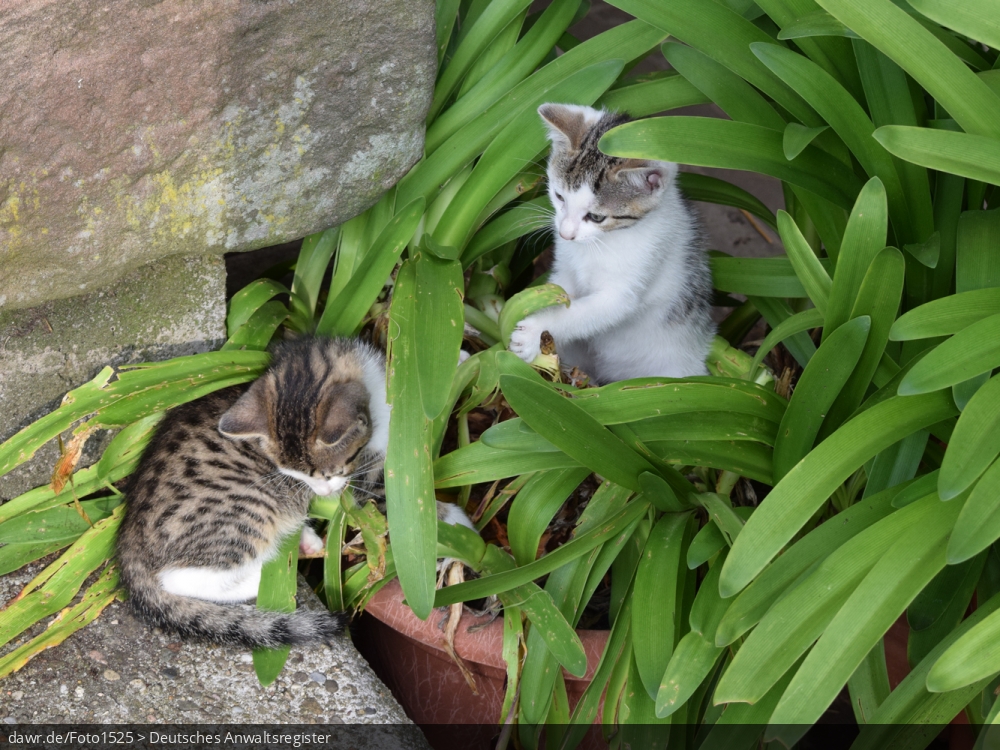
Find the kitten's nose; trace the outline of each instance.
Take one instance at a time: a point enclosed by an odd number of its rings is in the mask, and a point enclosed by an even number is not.
[[[578,225],[564,220],[560,225],[559,232],[560,237],[566,240],[570,241],[574,240],[578,230]]]

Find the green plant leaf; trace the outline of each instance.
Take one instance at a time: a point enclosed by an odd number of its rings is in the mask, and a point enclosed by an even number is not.
[[[994,48],[1000,48],[1000,5],[994,0],[914,0],[908,4],[928,18],[963,35]]]
[[[788,257],[750,258],[731,257],[720,254],[710,256],[713,279],[713,286],[720,291],[743,294],[756,297],[805,298],[807,294]],[[820,263],[826,268],[828,273],[833,267],[829,259],[820,259]]]
[[[924,304],[902,315],[893,325],[890,331],[890,340],[899,341],[950,335],[959,332],[973,323],[1000,312],[1000,288],[991,287],[961,292]]]
[[[808,128],[796,122],[790,122],[785,126],[782,143],[785,156],[790,161],[794,160],[817,136],[829,129],[829,126],[821,126],[813,128]]]
[[[320,290],[339,238],[339,228],[332,228],[308,236],[304,239],[296,261],[295,271],[292,284],[292,304],[293,310],[299,309],[305,318],[312,322],[315,315]]]
[[[574,394],[573,402],[602,424],[617,424],[655,417],[692,412],[736,412],[779,423],[788,404],[785,400],[767,388],[746,380],[709,376],[679,379],[647,378],[612,383],[597,389],[586,389]],[[513,354],[505,353],[502,357],[518,359]]]
[[[529,426],[573,458],[612,481],[636,491],[641,489],[638,478],[644,471],[654,471],[653,467],[575,403],[560,395],[552,388],[524,378],[505,374],[500,377],[501,390],[511,406]]]
[[[884,53],[915,79],[961,126],[967,133],[1000,138],[1000,99],[952,52],[917,21],[890,0],[867,0],[863,3],[852,0],[817,0],[819,5]]]
[[[833,618],[791,682],[772,716],[766,739],[779,739],[788,746],[792,746],[833,701],[841,688],[865,657],[913,599],[945,565],[945,549],[947,537],[958,511],[957,505],[938,504],[922,524],[915,526],[901,536],[875,565]]]
[[[878,177],[872,177],[862,190],[851,212],[844,235],[830,294],[829,308],[824,327],[823,335],[825,339],[848,320],[867,272],[878,253],[884,248],[888,226],[888,212],[884,187]]]
[[[940,232],[934,232],[927,241],[922,243],[908,244],[904,245],[904,249],[919,262],[926,267],[932,269],[936,268],[940,257]]]
[[[803,371],[778,430],[774,454],[774,476],[778,480],[785,476],[811,449],[825,417],[858,363],[868,338],[871,320],[868,316],[861,316],[845,323],[820,346]]]
[[[895,511],[891,501],[903,491],[903,485],[882,492],[857,502],[838,515],[835,523],[823,523],[789,548],[775,560],[731,603],[716,630],[716,646],[727,646],[757,623],[780,596],[804,573],[812,566],[832,553],[852,538]],[[932,486],[920,495],[925,496],[934,491]]]
[[[49,565],[24,588],[0,613],[0,646],[6,644],[43,618],[56,613],[71,602],[88,576],[107,561],[113,553],[115,537],[124,511],[124,505],[119,505],[110,516],[96,522],[93,527],[84,532],[59,558]]]
[[[969,559],[985,549],[1000,537],[1000,462],[994,462],[985,472],[977,483],[965,504],[954,527],[948,548],[948,560],[950,564],[956,564]]]
[[[414,323],[415,353],[420,394],[425,416],[432,420],[454,402],[449,402],[451,385],[457,365],[464,331],[463,300],[464,281],[459,261],[442,261],[421,253],[416,260],[415,311],[419,310]]]
[[[729,603],[718,596],[718,577],[722,561],[717,561],[710,569],[698,590],[692,606],[690,618],[691,630],[680,639],[663,674],[656,696],[656,713],[661,718],[672,715],[688,701],[709,674],[723,652],[723,648],[715,646],[714,632]]]
[[[787,25],[783,25],[778,35],[778,40],[786,40],[830,36],[853,38],[861,38],[841,22],[825,11],[819,10],[803,16],[793,23]]]
[[[591,530],[581,534],[552,552],[529,564],[513,570],[496,573],[439,590],[433,605],[439,607],[462,601],[468,601],[506,591],[538,578],[585,554],[595,547],[616,536],[632,525],[649,510],[650,503],[638,498]],[[488,544],[487,550],[494,548]]]
[[[990,137],[935,129],[893,125],[880,128],[874,133],[874,138],[888,151],[899,158],[929,168],[995,184],[1000,184],[1000,134],[995,134]]]
[[[560,287],[554,284],[545,284],[528,288],[514,295],[507,300],[500,312],[499,322],[501,341],[507,347],[510,342],[510,336],[519,322],[529,315],[548,307],[557,305],[570,306],[570,299],[567,293]]]
[[[27,564],[59,550],[69,545],[72,540],[57,540],[55,541],[34,541],[11,543],[0,546],[0,575],[5,575],[22,567]]]
[[[570,24],[581,4],[579,0],[558,0],[549,5],[531,28],[527,30],[519,42],[461,98],[428,123],[425,148],[427,153],[433,152],[448,138],[508,92],[534,70],[544,59]]]
[[[1000,452],[1000,378],[992,378],[973,395],[966,409],[962,412],[954,429],[942,462],[937,491],[943,500],[951,500],[972,485],[991,464]]]
[[[926,677],[926,686],[929,691],[939,693],[955,690],[991,676],[1000,671],[1000,613],[993,611],[969,629],[952,643],[948,647],[933,664]]]
[[[185,356],[150,365],[119,367],[118,380],[109,382],[115,371],[107,366],[92,380],[66,394],[58,408],[23,429],[0,445],[0,476],[33,457],[39,447],[71,427],[74,422],[93,413],[98,413],[97,425],[106,426],[127,424],[157,411],[192,400],[213,390],[253,379],[264,369],[268,361],[268,354],[255,351],[227,351]],[[107,416],[117,406],[119,412],[112,419]]]
[[[547,131],[541,118],[534,109],[525,109],[494,137],[485,150],[458,195],[451,201],[434,231],[434,239],[443,245],[461,248],[465,247],[484,208],[509,180],[537,159],[548,147]],[[621,72],[624,62],[620,60],[607,60],[587,67],[565,78],[547,92],[551,100],[563,102],[589,105],[608,89]]]
[[[741,591],[793,537],[841,483],[869,459],[904,436],[955,415],[958,411],[948,393],[929,393],[921,396],[890,398],[862,412],[845,424],[798,463],[774,488],[747,522],[727,559],[721,575],[720,590],[727,597]]]
[[[1000,365],[1000,314],[993,314],[966,327],[944,342],[940,344],[914,365],[899,384],[898,391],[900,395],[922,394],[953,386]]]
[[[872,320],[865,345],[856,367],[847,380],[829,411],[820,432],[819,439],[823,440],[857,410],[864,397],[884,355],[889,333],[899,307],[904,286],[905,260],[897,248],[887,247],[877,254],[864,277],[851,313],[852,318],[867,316]]]
[[[21,543],[29,541],[40,543],[59,541],[67,545],[76,539],[98,521],[108,517],[122,501],[119,495],[80,502],[79,507],[86,514],[87,519],[81,516],[77,508],[70,504],[24,513],[10,520],[0,524],[0,544]]]
[[[709,102],[708,98],[687,80],[675,71],[668,70],[655,72],[628,79],[624,86],[619,84],[601,95],[594,107],[627,112],[634,117],[644,117],[674,109]]]
[[[775,43],[773,39],[762,30],[721,3],[703,3],[696,0],[680,0],[666,4],[650,0],[615,0],[611,4],[653,25],[712,58],[772,98],[808,127],[822,124],[814,112],[799,97],[796,93],[758,61],[750,51],[750,45],[755,42]]]
[[[776,219],[773,213],[757,198],[743,189],[723,180],[713,177],[690,172],[679,172],[676,178],[677,184],[683,194],[690,200],[725,205],[748,211],[761,219],[771,227],[776,229]]]
[[[640,21],[633,21],[608,30],[566,52],[506,92],[484,110],[477,104],[473,111],[479,114],[449,137],[406,175],[397,186],[397,202],[403,205],[421,196],[430,201],[444,184],[467,165],[491,143],[496,135],[522,112],[534,109],[551,98],[551,90],[568,77],[593,64],[611,60],[622,60],[627,63],[641,56],[663,40],[664,32]]]
[[[666,513],[658,520],[650,532],[636,571],[632,595],[643,605],[632,609],[633,648],[641,681],[649,697],[655,700],[661,679],[670,660],[676,640],[677,624],[676,619],[681,608],[679,599],[683,596],[683,577],[687,571],[681,563],[684,552],[684,540],[691,516],[686,513]]]
[[[289,613],[295,611],[295,594],[297,590],[299,534],[294,533],[287,536],[280,544],[277,555],[263,566],[256,604],[257,609]],[[256,674],[261,685],[265,687],[273,683],[283,668],[290,652],[290,645],[274,648],[259,648],[253,650],[253,661]]]
[[[328,336],[353,335],[357,330],[388,279],[405,246],[409,242],[423,215],[425,205],[422,198],[418,198],[401,208],[380,233],[351,275],[351,284],[340,293],[329,299],[317,326],[317,333]]]
[[[58,646],[68,637],[94,620],[111,603],[120,596],[117,569],[113,566],[107,566],[84,594],[77,604],[64,610],[38,635],[19,647],[12,650],[0,658],[0,679],[20,669],[31,659],[45,650]]]
[[[741,77],[696,48],[669,41],[660,48],[670,65],[720,107],[731,119],[780,130],[785,129],[785,120],[762,95]]]
[[[591,472],[583,467],[540,472],[534,475],[515,497],[511,504],[508,517],[508,533],[510,550],[517,565],[524,565],[536,560],[540,539],[558,510],[569,496]]]
[[[821,314],[825,313],[832,283],[831,278],[805,239],[792,217],[783,210],[779,210],[777,215],[779,231],[790,261],[807,294]]]
[[[740,648],[716,689],[715,700],[719,702],[744,701],[754,703],[763,696],[826,629],[856,588],[894,543],[912,530],[926,528],[930,519],[954,518],[954,513],[933,494],[882,518],[849,538],[816,565],[802,571],[801,579],[768,610]],[[747,607],[736,600],[723,618],[716,633],[716,646],[732,637],[734,624],[743,619],[742,630],[746,625]],[[739,539],[745,539],[758,510],[750,519]],[[853,665],[842,681],[837,684],[838,691],[854,670]],[[726,561],[731,560],[736,552],[734,547]],[[722,578],[727,573],[724,564]]]
[[[481,442],[476,442],[440,457],[434,464],[435,487],[439,489],[458,487],[516,476],[538,471],[570,468],[580,466],[580,462],[560,451],[548,452],[517,451],[492,448]]]
[[[283,285],[273,280],[264,278],[255,280],[232,296],[229,306],[229,312],[227,316],[227,336],[231,338],[251,317],[262,306],[274,297],[280,294],[289,295],[290,291]]]
[[[426,416],[420,397],[417,352],[416,265],[408,260],[398,271],[390,315],[388,392],[392,405],[389,444],[385,462],[386,507],[393,543],[393,551],[400,582],[410,607],[419,618],[427,619],[433,607],[434,595],[437,523],[431,455],[432,423]]]
[[[436,85],[428,119],[432,121],[442,109],[465,75],[497,35],[528,7],[530,0],[503,0],[487,4],[468,30],[463,29],[463,37],[447,64],[441,72]]]
[[[897,235],[908,241],[922,240],[933,231],[929,194],[924,193],[922,202],[913,206],[904,193],[900,178],[890,156],[871,139],[876,127],[855,98],[828,73],[807,58],[772,44],[754,44],[753,51],[766,65],[803,96],[829,124],[857,158],[868,175],[879,177],[884,186]]]
[[[814,146],[807,146],[792,163],[784,155],[781,132],[746,123],[702,117],[671,116],[651,119],[625,124],[611,130],[602,137],[599,146],[602,151],[615,156],[673,161],[700,166],[744,170],[763,173],[802,187],[844,208],[851,208],[861,185],[855,175],[840,161]]]
[[[246,349],[263,351],[268,346],[276,330],[289,316],[289,310],[282,301],[273,300],[263,304],[252,314],[250,318],[237,329],[222,347],[222,351]]]
[[[796,313],[773,328],[767,335],[755,355],[752,367],[755,368],[760,365],[764,358],[777,344],[794,335],[817,327],[824,326],[824,316],[817,308],[811,308],[800,313]]]
[[[547,194],[534,199],[518,203],[475,233],[462,255],[463,268],[468,269],[477,259],[511,241],[523,236],[551,228],[553,211]]]

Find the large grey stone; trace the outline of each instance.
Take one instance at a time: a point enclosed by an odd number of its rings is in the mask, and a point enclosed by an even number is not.
[[[94,290],[153,260],[173,254],[223,253],[272,245],[335,225],[367,208],[422,155],[423,122],[431,96],[436,65],[432,0],[221,0],[216,2],[107,0],[7,0],[0,17],[0,231],[0,307],[21,308]]]
[[[225,339],[225,270],[222,256],[173,256],[142,267],[108,289],[68,299],[52,301],[31,309],[0,312],[0,442],[56,407],[67,391],[93,378],[104,366],[158,360],[216,349]],[[0,503],[48,480],[60,452],[53,440],[37,451],[35,458],[0,477]],[[101,433],[90,438],[81,465],[86,465],[94,459],[103,442]]]
[[[284,669],[272,686],[262,687],[255,676],[250,652],[239,648],[188,641],[151,629],[133,617],[123,604],[114,602],[96,620],[55,648],[39,654],[23,668],[0,681],[0,720],[10,723],[253,724],[389,724],[377,730],[338,729],[336,747],[426,750],[426,740],[354,647],[348,634],[335,638],[330,646],[293,649]],[[0,608],[42,567],[36,564],[16,574],[0,578]],[[299,606],[315,610],[323,606],[301,578],[298,599]],[[0,651],[7,653],[44,626],[40,624]]]

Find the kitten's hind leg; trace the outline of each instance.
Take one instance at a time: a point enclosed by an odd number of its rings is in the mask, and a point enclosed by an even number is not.
[[[231,569],[219,569],[207,567],[190,567],[165,570],[160,572],[158,577],[164,590],[171,594],[220,603],[231,603],[242,602],[255,598],[258,592],[261,576],[261,562],[256,561]]]

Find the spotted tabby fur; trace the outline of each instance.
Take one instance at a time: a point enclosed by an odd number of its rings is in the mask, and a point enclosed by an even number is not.
[[[385,402],[385,357],[373,347],[358,340],[316,338],[283,343],[274,351],[271,367],[255,383],[224,389],[170,411],[161,423],[126,491],[127,507],[119,535],[117,553],[122,579],[135,612],[152,625],[185,635],[254,647],[324,642],[340,630],[344,616],[323,612],[273,613],[235,604],[256,597],[262,564],[275,555],[283,537],[301,531],[301,546],[306,552],[321,553],[324,544],[305,522],[311,496],[336,494],[350,483],[364,492],[377,494],[388,437],[389,409]]]

